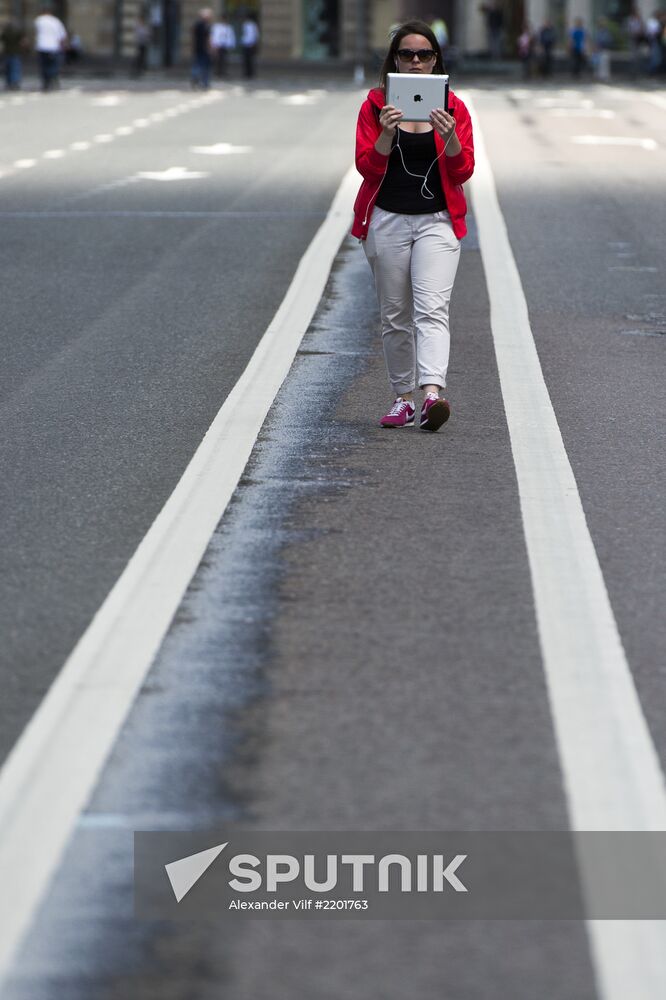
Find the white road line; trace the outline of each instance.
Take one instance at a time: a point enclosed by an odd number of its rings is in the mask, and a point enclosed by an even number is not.
[[[592,135],[571,136],[571,142],[578,145],[617,146],[640,148],[650,151],[655,151],[658,147],[657,142],[651,138],[620,137]]]
[[[127,101],[127,97],[124,95],[115,93],[111,93],[91,99],[91,105],[97,107],[115,107]]]
[[[218,156],[223,155],[240,154],[253,151],[251,146],[238,146],[225,142],[221,142],[208,146],[196,146],[190,147],[190,151],[197,154]]]
[[[189,171],[186,167],[174,166],[161,171],[146,171],[137,173],[136,177],[142,180],[150,180],[162,183],[177,182],[182,180],[199,179],[203,179],[211,176],[207,172]]]
[[[653,266],[640,266],[619,265],[609,266],[608,271],[626,271],[633,272],[654,273],[658,273],[658,268]]]
[[[478,117],[471,106],[475,131],[476,169],[472,184],[473,201],[491,306],[491,325],[517,477],[545,675],[572,826],[576,830],[666,830],[666,790],[660,764],[643,713],[621,641],[576,484],[545,383],[529,321],[527,305],[499,203]],[[666,995],[666,922],[593,920],[587,924],[600,997],[604,1000],[652,1000]]]
[[[568,119],[573,118],[584,118],[588,117],[609,120],[616,118],[616,112],[609,109],[579,108],[566,108],[557,107],[549,109],[549,116]]]
[[[223,99],[223,95],[217,92],[212,92],[204,98],[199,98],[178,106],[178,109],[174,108],[152,114],[149,118],[136,119],[133,126],[120,126],[114,130],[114,134],[108,133],[97,134],[90,142],[83,141],[71,142],[67,150],[50,150],[41,154],[42,161],[60,159],[66,155],[68,151],[82,151],[88,149],[93,143],[102,144],[113,142],[118,137],[132,134],[136,127],[143,128],[162,121],[169,115],[174,115]],[[15,162],[12,168],[0,170],[0,179],[13,175],[15,169],[26,169],[37,164],[37,159],[23,159]],[[67,92],[70,96],[79,90]],[[33,95],[35,98],[42,95]]]
[[[0,983],[7,973],[16,950],[31,921],[61,857],[71,831],[96,782],[105,761],[213,533],[235,490],[267,413],[287,373],[322,294],[337,250],[351,223],[351,208],[359,179],[353,167],[343,179],[328,214],[302,258],[287,293],[246,368],[220,410],[175,489],[51,687],[0,772]]]
[[[619,88],[611,87],[607,87],[604,91],[614,100],[618,100],[625,101],[630,100],[634,101],[638,100],[642,100],[662,109],[666,109],[666,97],[659,94],[636,91],[626,91]]]
[[[74,219],[79,218],[128,218],[221,219],[252,219],[260,221],[266,219],[320,218],[324,213],[313,211],[294,212],[289,210],[275,211],[266,210],[226,211],[198,211],[180,210],[176,211],[128,210],[65,210],[7,211],[0,210],[0,219],[31,219],[36,220],[48,218]],[[93,193],[137,182],[140,179],[137,174],[97,189]],[[67,202],[80,199],[67,199]],[[91,196],[87,192],[85,197]]]
[[[5,107],[11,107],[20,106],[28,102],[34,101],[42,95],[36,94],[25,94],[27,95],[16,96],[6,99],[0,100],[0,108]]]
[[[317,98],[309,94],[303,94],[294,94],[285,96],[280,99],[281,104],[289,106],[302,106],[316,103]]]
[[[549,97],[535,98],[531,106],[542,108],[550,108],[559,107],[568,109],[572,108],[585,109],[589,109],[593,107],[593,101],[590,99],[579,99],[575,97]]]
[[[643,95],[645,100],[650,103],[662,109],[662,110],[666,109],[666,97],[656,94],[646,94],[648,95]]]

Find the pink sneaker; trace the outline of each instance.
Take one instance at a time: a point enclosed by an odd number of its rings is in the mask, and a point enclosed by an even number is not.
[[[425,399],[421,410],[420,421],[420,430],[437,431],[448,419],[450,415],[450,406],[448,402],[445,398],[441,398],[433,394],[428,394]]]
[[[415,407],[413,402],[406,400],[399,396],[396,399],[391,409],[380,421],[380,426],[387,428],[400,428],[409,425],[413,425],[415,417]]]

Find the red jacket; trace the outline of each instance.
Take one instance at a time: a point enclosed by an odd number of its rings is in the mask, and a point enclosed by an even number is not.
[[[363,178],[354,206],[354,221],[351,234],[362,239],[366,239],[372,210],[388,166],[388,157],[377,152],[374,147],[382,130],[379,121],[379,112],[385,104],[385,96],[382,88],[375,88],[370,91],[359,112],[356,137],[356,168]],[[463,102],[450,91],[449,96],[449,107],[456,120],[456,131],[461,147],[461,152],[454,156],[444,155],[439,158],[438,163],[443,190],[455,235],[460,239],[468,233],[465,222],[466,204],[462,184],[470,178],[474,169],[474,156],[472,126],[469,113]],[[442,153],[444,142],[435,130],[434,137],[437,153]]]

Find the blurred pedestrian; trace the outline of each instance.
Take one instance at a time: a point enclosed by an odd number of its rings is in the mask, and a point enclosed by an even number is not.
[[[624,23],[624,31],[628,41],[628,44],[631,55],[632,74],[635,78],[641,73],[642,52],[646,39],[644,21],[636,5],[633,5]]]
[[[449,354],[449,305],[460,255],[460,240],[466,233],[466,204],[462,186],[472,175],[475,162],[470,114],[461,100],[449,90],[449,109],[433,109],[427,122],[403,121],[403,111],[386,104],[387,73],[443,74],[444,66],[440,46],[429,25],[417,20],[403,23],[393,35],[380,72],[379,87],[371,89],[359,112],[356,136],[356,166],[363,180],[355,202],[352,235],[360,238],[373,274],[380,309],[382,342],[389,381],[397,398],[379,423],[384,428],[400,428],[415,424],[414,392],[417,386],[425,392],[418,424],[422,430],[435,431],[449,418],[450,404],[440,394],[446,383]]]
[[[552,75],[553,63],[553,51],[556,41],[556,32],[552,21],[546,19],[539,32],[540,60],[540,69],[543,76],[547,78]]]
[[[449,44],[449,32],[448,27],[444,19],[440,16],[431,16],[430,21],[430,26],[438,42],[443,56]]]
[[[146,72],[148,47],[150,39],[150,29],[144,16],[140,14],[135,21],[134,32],[135,53],[132,76],[140,77]]]
[[[40,14],[34,19],[35,39],[35,47],[38,57],[39,67],[43,92],[48,91],[59,86],[59,77],[62,56],[67,44],[67,32],[61,20],[52,14],[51,4],[43,4],[40,9]]]
[[[484,15],[486,20],[486,28],[490,58],[495,61],[499,61],[502,57],[502,41],[504,18],[502,7],[498,0],[494,2],[481,4],[479,8]]]
[[[28,43],[24,33],[16,21],[11,19],[3,26],[0,36],[4,59],[4,69],[6,89],[11,90],[20,90],[22,79],[22,58],[27,48]]]
[[[256,56],[258,51],[260,36],[256,14],[249,12],[243,22],[241,29],[241,47],[243,60],[244,76],[249,79],[255,76]]]
[[[611,71],[610,52],[614,43],[613,36],[610,29],[608,19],[604,17],[600,17],[597,22],[597,26],[594,37],[593,68],[595,78],[600,81],[605,82],[609,81],[611,77]]]
[[[662,69],[664,54],[664,50],[662,38],[664,28],[659,11],[655,11],[651,16],[647,18],[645,26],[646,34],[646,38],[649,48],[648,74],[655,75]]]
[[[81,37],[76,33],[70,33],[65,52],[65,61],[67,65],[77,64],[81,60],[83,53],[83,47]]]
[[[191,78],[193,87],[208,89],[210,84],[211,58],[210,37],[213,14],[211,8],[204,8],[199,11],[198,17],[192,28],[192,47],[193,53],[192,74]]]
[[[443,59],[446,60],[449,73],[450,73],[456,57],[456,52],[451,43],[451,38],[447,22],[440,16],[431,15],[427,20],[439,44]]]
[[[522,65],[522,76],[524,80],[531,79],[533,70],[533,64],[535,49],[535,39],[534,34],[529,23],[524,23],[522,31],[517,40],[517,49],[519,58]]]
[[[235,32],[226,15],[222,14],[218,21],[214,23],[211,29],[211,48],[217,77],[224,78],[228,76],[228,55],[236,46],[236,39]]]
[[[574,78],[579,79],[587,64],[588,38],[583,19],[579,17],[574,20],[574,25],[569,34],[569,50],[571,61],[571,71]]]

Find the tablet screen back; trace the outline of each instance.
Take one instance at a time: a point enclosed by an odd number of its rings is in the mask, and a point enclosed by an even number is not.
[[[387,76],[387,103],[402,111],[405,121],[428,121],[431,111],[436,108],[448,109],[449,75],[390,73]]]

